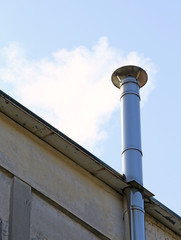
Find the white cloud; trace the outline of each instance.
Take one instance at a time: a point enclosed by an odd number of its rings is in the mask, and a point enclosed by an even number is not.
[[[104,37],[99,39],[98,43],[90,49],[83,46],[78,47],[72,50],[61,49],[53,53],[50,59],[43,59],[36,61],[28,60],[26,57],[22,48],[16,44],[12,44],[5,48],[1,49],[1,54],[0,58],[2,63],[0,70],[0,78],[4,83],[4,88],[6,91],[6,85],[12,89],[7,91],[23,104],[34,111],[61,131],[82,145],[90,149],[100,141],[106,137],[106,131],[101,127],[110,117],[113,112],[119,105],[119,90],[114,87],[111,82],[111,75],[114,70],[119,67],[128,64],[133,64],[143,67],[148,73],[150,77],[148,84],[143,88],[142,99],[145,101],[153,87],[153,78],[152,73],[154,69],[151,60],[135,52],[131,52],[126,55],[120,51],[109,46],[107,39]]]

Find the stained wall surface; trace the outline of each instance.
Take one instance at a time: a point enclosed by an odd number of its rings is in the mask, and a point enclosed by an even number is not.
[[[11,187],[12,183],[12,176],[4,171],[0,171],[0,239],[3,240],[8,240],[9,226],[10,204]]]
[[[147,214],[146,213],[145,220],[146,236],[146,240],[180,240],[181,238],[175,233],[166,227],[154,218]]]
[[[0,240],[78,240],[82,239],[91,240],[103,239],[108,240],[121,240],[125,239],[124,233],[123,210],[123,196],[79,166],[70,159],[53,148],[1,113],[0,114]],[[146,239],[180,239],[164,226],[160,223],[156,225],[156,221],[147,215],[146,220]]]
[[[75,163],[14,122],[2,114],[0,114],[0,162],[1,168],[12,174],[11,182],[8,177],[3,176],[5,184],[9,186],[6,191],[8,191],[6,199],[2,199],[7,206],[1,216],[3,221],[7,221],[10,212],[8,209],[11,204],[11,214],[13,211],[13,218],[10,213],[9,217],[11,224],[10,231],[10,235],[17,234],[17,225],[12,224],[15,219],[14,215],[18,214],[15,209],[22,208],[17,204],[20,202],[26,212],[30,211],[30,235],[31,239],[59,239],[55,236],[63,235],[61,239],[80,239],[80,236],[75,234],[81,233],[84,239],[123,239],[123,224],[122,213],[123,211],[122,196],[116,192],[107,185],[83,169]],[[24,219],[23,210],[19,217],[20,221],[28,223],[28,219]],[[18,194],[22,196],[22,193],[26,195],[25,202],[18,198]],[[9,204],[10,196],[13,196]],[[12,201],[14,197],[17,201]],[[10,188],[12,193],[10,195]]]

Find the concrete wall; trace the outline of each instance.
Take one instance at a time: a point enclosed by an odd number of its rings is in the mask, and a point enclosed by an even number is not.
[[[145,218],[146,236],[146,240],[176,240],[181,239],[181,237],[180,237],[172,231],[166,227],[154,218],[147,214],[146,214]]]
[[[8,240],[9,226],[10,204],[11,189],[12,181],[12,176],[6,172],[1,170],[0,173],[0,240]]]
[[[64,218],[66,223],[70,222],[70,229],[67,224],[64,229],[75,232],[73,229],[80,227],[81,229],[85,228],[85,234],[89,233],[90,237],[85,237],[85,239],[96,239],[96,236],[102,239],[122,239],[123,234],[122,205],[122,196],[102,182],[77,165],[65,156],[58,152],[11,120],[2,114],[0,114],[0,165],[26,184],[32,188],[31,192],[36,192],[36,194],[32,194],[31,198],[32,204],[31,211],[31,224],[32,228],[30,231],[31,238],[38,239],[36,226],[40,226],[42,236],[46,236],[50,239],[56,239],[52,235],[48,236],[47,229],[48,225],[55,230],[56,226],[59,234],[60,232],[59,226],[50,224],[47,215],[47,222],[41,222],[46,220],[43,209],[50,203],[55,206],[56,210],[50,206],[51,211],[47,209],[48,215],[52,212],[51,218],[53,222],[57,221],[62,222]],[[38,213],[36,209],[39,203],[40,208]],[[42,197],[37,198],[37,193]],[[43,226],[46,227],[43,234]],[[5,221],[8,218],[3,217]],[[73,222],[70,218],[74,218]]]
[[[123,197],[107,185],[96,178],[69,159],[2,114],[0,112],[0,240],[60,240],[78,240],[82,239],[91,240],[103,239],[108,240],[119,240],[124,239],[123,206]],[[155,223],[151,217],[146,216],[146,233],[147,239],[180,239],[169,230],[165,230],[164,226]]]
[[[36,195],[37,194],[32,194],[32,198],[31,221],[31,228],[30,239],[36,240],[40,239],[44,240],[47,239],[59,240],[60,238],[63,239],[70,239],[74,240],[79,239],[88,239],[96,240],[100,239],[97,235],[96,233],[89,231],[92,229],[87,229],[86,227],[81,225],[80,223],[75,220],[77,219],[72,219],[70,215],[64,213],[55,207],[51,205],[50,204],[50,203]]]

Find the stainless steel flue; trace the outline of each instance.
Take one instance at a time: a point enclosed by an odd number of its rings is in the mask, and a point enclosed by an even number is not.
[[[136,240],[145,240],[144,211],[144,203],[143,194],[140,189],[143,184],[142,167],[142,159],[141,138],[140,115],[140,98],[139,91],[140,87],[144,86],[147,81],[147,74],[142,68],[135,66],[125,66],[116,70],[112,75],[112,80],[113,84],[121,90],[121,125],[122,147],[122,161],[123,173],[127,182],[136,182],[137,187],[130,187],[125,190],[125,198],[127,202],[127,208],[125,211],[125,215],[124,217],[129,219],[129,231],[130,233],[127,239]]]

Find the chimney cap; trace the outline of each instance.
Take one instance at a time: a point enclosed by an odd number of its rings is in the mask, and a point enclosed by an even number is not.
[[[144,70],[140,67],[132,65],[129,65],[121,67],[114,71],[111,78],[113,83],[116,87],[120,88],[121,80],[129,76],[131,76],[137,79],[139,83],[140,88],[145,85],[148,79],[148,76],[145,70]]]

